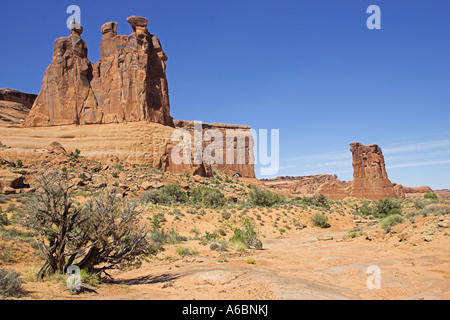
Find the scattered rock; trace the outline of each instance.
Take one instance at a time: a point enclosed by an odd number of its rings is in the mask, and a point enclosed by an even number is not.
[[[17,190],[9,187],[4,187],[2,191],[2,193],[6,195],[17,194]]]
[[[431,235],[426,235],[424,236],[423,237],[424,241],[429,242],[431,242],[433,238]]]
[[[198,175],[194,175],[193,178],[193,179],[195,182],[203,184],[204,182],[204,178]]]
[[[169,287],[173,287],[173,284],[170,282],[165,282],[161,285],[161,289],[164,289]]]
[[[449,222],[447,221],[442,221],[438,223],[437,226],[443,228],[448,228],[449,226]]]
[[[86,185],[83,179],[78,178],[74,178],[73,180],[72,178],[72,183],[77,186],[84,186]]]
[[[145,181],[147,182],[143,182],[141,186],[144,191],[146,191],[152,188],[152,182],[151,182]]]
[[[67,154],[67,152],[63,146],[58,142],[52,142],[47,148],[47,149],[50,153],[63,154]]]
[[[19,189],[27,187],[27,185],[23,182],[25,181],[25,177],[23,175],[14,173],[9,171],[10,170],[0,170],[0,192],[5,193],[5,189],[8,192],[12,192],[11,189]]]
[[[399,242],[406,241],[408,238],[408,234],[406,233],[400,233],[398,234],[397,235],[398,239],[399,237]]]
[[[334,236],[326,235],[318,235],[317,238],[317,240],[322,241],[327,241],[335,239],[332,237]]]

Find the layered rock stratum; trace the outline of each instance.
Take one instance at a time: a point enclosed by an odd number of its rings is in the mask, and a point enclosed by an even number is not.
[[[38,95],[25,93],[12,89],[2,88],[4,89],[0,89],[0,125],[21,125],[24,121],[28,114],[37,96]]]

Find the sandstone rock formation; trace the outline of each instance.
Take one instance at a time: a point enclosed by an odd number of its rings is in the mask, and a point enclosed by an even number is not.
[[[420,187],[403,187],[404,192],[405,194],[412,193],[420,193],[425,194],[429,192],[433,192],[433,190],[428,186],[422,186]]]
[[[332,176],[327,174],[298,177],[280,177],[273,179],[263,179],[264,184],[269,187],[277,190],[287,192],[292,195],[304,195],[323,194],[329,198],[336,200],[351,197],[375,200],[389,198],[397,198],[404,199],[405,195],[402,185],[391,183],[387,176],[384,159],[380,147],[376,145],[365,146],[360,143],[350,143],[351,151],[353,155],[354,180],[350,182],[340,181],[336,175]]]
[[[88,59],[86,43],[81,38],[83,28],[73,21],[70,37],[58,38],[55,42],[52,64],[46,70],[41,91],[35,101],[22,127],[21,132],[6,129],[0,135],[13,148],[1,154],[10,159],[21,159],[31,162],[44,161],[48,160],[48,153],[39,152],[46,149],[51,153],[63,155],[70,150],[79,149],[86,158],[104,161],[112,157],[132,163],[144,164],[174,173],[207,176],[212,176],[212,165],[225,172],[243,177],[254,178],[253,155],[253,141],[248,127],[219,124],[204,124],[203,131],[216,130],[223,132],[239,129],[237,135],[247,141],[242,145],[232,140],[231,145],[237,149],[224,153],[221,163],[210,162],[212,157],[194,161],[194,151],[189,163],[176,164],[171,156],[177,141],[172,140],[173,131],[181,128],[191,132],[193,128],[190,122],[178,121],[176,129],[170,113],[170,106],[165,64],[167,57],[158,38],[148,32],[148,19],[131,15],[127,20],[133,30],[130,36],[117,35],[117,22],[106,22],[101,28],[102,38],[100,46],[101,58],[94,66]],[[233,159],[244,153],[244,162],[227,162],[229,155]],[[204,142],[200,147],[206,149],[210,148],[210,143]],[[78,125],[89,125],[89,129],[78,129]],[[46,127],[43,132],[38,127]],[[106,128],[99,125],[112,125]],[[225,149],[225,141],[221,148]],[[59,126],[63,129],[54,128]]]
[[[74,124],[81,125],[85,124],[114,123],[138,121],[147,121],[173,126],[169,103],[167,82],[165,74],[165,62],[167,58],[161,47],[159,40],[147,31],[147,19],[133,16],[127,19],[133,29],[133,33],[129,36],[117,36],[117,23],[111,22],[102,26],[101,59],[94,67],[87,57],[87,48],[85,42],[81,39],[82,27],[74,24],[70,37],[60,38],[55,41],[53,59],[52,63],[45,72],[42,89],[34,104],[30,113],[25,121],[24,126],[49,126]]]
[[[347,182],[339,180],[336,175],[320,174],[321,175],[301,176],[297,177],[289,176],[280,177],[273,179],[262,179],[265,185],[277,190],[287,192],[292,195],[304,195],[323,194],[327,196],[328,198],[336,200],[343,199],[350,196],[351,188],[351,182]]]
[[[148,21],[144,18],[133,16],[127,19],[133,29],[133,33],[129,36],[117,35],[117,22],[109,22],[103,25],[101,29],[103,35],[100,46],[101,54],[101,59],[94,67],[94,77],[92,84],[99,106],[104,112],[103,123],[130,121],[148,121],[173,126],[173,122],[170,112],[168,85],[166,77],[166,65],[167,57],[162,48],[160,42],[156,36],[149,33],[147,29]]]
[[[255,178],[254,167],[253,138],[250,132],[250,127],[241,125],[220,124],[216,123],[210,124],[202,123],[201,134],[201,147],[203,151],[202,158],[206,165],[211,165],[222,171],[232,175],[249,178]],[[195,140],[194,128],[195,130],[195,122],[191,121],[174,121],[176,129],[184,129],[188,131]],[[222,138],[222,141],[216,141],[215,137]],[[193,145],[196,142],[192,141]]]
[[[0,101],[6,101],[15,102],[24,105],[27,109],[31,109],[32,106],[34,102],[37,97],[37,95],[33,94],[24,93],[17,90],[5,88],[1,88],[3,89],[0,89]]]
[[[197,164],[196,163],[176,165],[170,159],[171,151],[179,142],[172,140],[172,135],[176,128],[155,123],[145,122],[131,122],[126,124],[100,124],[90,125],[88,129],[84,126],[72,125],[68,126],[36,127],[23,128],[15,127],[0,127],[1,142],[11,148],[0,148],[0,158],[10,161],[21,159],[25,165],[42,163],[51,159],[52,153],[64,155],[64,149],[69,154],[77,148],[81,151],[80,155],[88,159],[108,164],[111,159],[115,159],[132,164],[142,164],[174,173],[208,176],[212,174],[210,165],[203,163]],[[244,177],[254,177],[253,165],[236,165],[232,171],[233,166],[228,167],[230,173],[240,173]],[[253,148],[249,147],[248,152],[253,156]],[[204,124],[205,128],[213,125]],[[217,166],[219,170],[225,166]]]
[[[16,193],[15,190],[16,189],[24,188],[26,186],[24,182],[25,178],[23,175],[19,174],[13,173],[7,170],[0,170],[0,193],[7,194],[11,194]]]
[[[377,144],[366,146],[360,143],[350,143],[351,149],[353,156],[353,174],[354,180],[352,181],[351,196],[358,198],[364,198],[374,200],[388,198],[405,198],[405,196],[401,185],[394,186],[389,180],[386,172],[384,158],[381,149]]]
[[[37,96],[38,95],[24,93],[16,90],[10,89],[0,89],[0,125],[19,125],[23,123],[29,112]]]
[[[101,123],[102,117],[102,112],[98,107],[95,95],[90,84],[92,77],[92,65],[87,57],[87,48],[85,43],[81,37],[83,31],[82,27],[74,27],[69,37],[60,38],[55,41],[54,48],[53,61],[46,71],[44,77],[42,88],[28,116],[25,121],[24,126],[47,126],[77,124],[86,124]]]

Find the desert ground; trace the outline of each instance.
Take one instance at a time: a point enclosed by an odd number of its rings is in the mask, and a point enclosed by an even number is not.
[[[33,237],[16,222],[22,203],[32,192],[2,196],[0,205],[10,224],[0,228],[1,268],[14,269],[24,280],[22,295],[16,299],[165,299],[279,299],[450,299],[450,247],[449,221],[450,201],[442,197],[436,200],[414,199],[401,200],[404,221],[390,228],[381,228],[380,219],[356,213],[355,208],[376,202],[353,199],[328,201],[328,208],[303,203],[301,198],[287,198],[281,203],[268,207],[252,205],[247,200],[248,188],[253,184],[262,185],[255,179],[236,178],[216,171],[214,178],[193,179],[186,175],[175,175],[138,166],[149,178],[162,183],[176,182],[188,190],[199,185],[207,185],[220,190],[229,198],[238,198],[237,202],[229,201],[218,209],[188,203],[168,205],[148,204],[141,217],[143,224],[149,224],[155,215],[161,217],[161,230],[173,230],[181,237],[172,243],[163,243],[157,252],[147,255],[139,268],[126,268],[109,272],[111,278],[85,280],[97,290],[74,295],[67,289],[67,275],[52,275],[40,282],[36,282],[36,275],[44,261],[33,243]],[[242,225],[243,218],[252,221],[262,243],[262,249],[236,247],[229,242],[234,230]],[[366,269],[374,264],[381,270],[380,289],[368,289],[367,282],[371,274]],[[107,177],[112,169],[120,172],[116,179],[125,181],[134,167],[127,165],[112,165],[102,173]],[[96,189],[96,184],[88,182],[76,190],[76,197],[81,203]],[[310,217],[317,213],[326,215],[329,219],[326,227],[315,226]],[[80,176],[77,170],[85,170],[100,164],[80,159],[72,177]],[[138,201],[143,190],[120,195]],[[20,170],[37,170],[37,165]],[[218,235],[213,239],[207,238],[208,233]],[[60,168],[61,164],[56,160],[53,167]],[[181,253],[180,247],[188,250]]]

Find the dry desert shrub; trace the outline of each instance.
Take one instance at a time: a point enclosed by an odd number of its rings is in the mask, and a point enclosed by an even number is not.
[[[142,257],[147,251],[146,230],[141,226],[140,219],[141,211],[137,209],[137,204],[125,201],[116,197],[114,190],[106,191],[88,199],[84,205],[75,202],[71,184],[67,177],[57,172],[50,172],[45,174],[41,174],[37,179],[38,186],[34,195],[27,200],[24,206],[24,217],[21,224],[36,233],[36,239],[39,248],[45,258],[45,262],[37,276],[38,281],[49,275],[57,273],[65,273],[69,265],[76,265],[90,273],[100,274],[110,269],[114,269],[129,265],[138,265]]]

